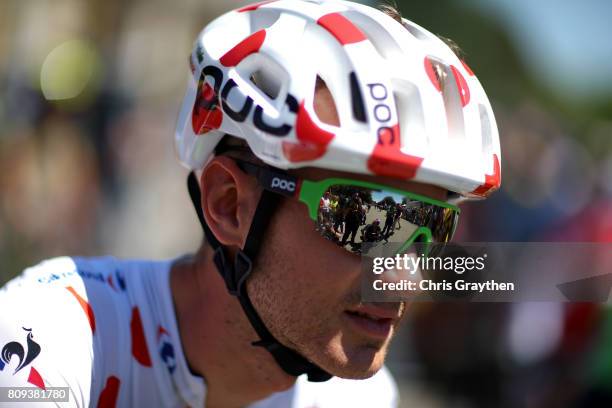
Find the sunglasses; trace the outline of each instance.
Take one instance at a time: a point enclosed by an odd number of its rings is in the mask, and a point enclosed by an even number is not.
[[[454,234],[458,221],[460,209],[454,205],[410,192],[360,180],[344,178],[330,178],[316,181],[304,179],[280,170],[256,165],[247,161],[236,160],[237,165],[246,173],[255,176],[261,186],[268,191],[301,201],[307,206],[309,216],[314,222],[315,228],[322,237],[353,253],[361,253],[366,243],[371,246],[386,245],[390,242],[402,243],[396,253],[404,252],[415,243],[448,243]]]

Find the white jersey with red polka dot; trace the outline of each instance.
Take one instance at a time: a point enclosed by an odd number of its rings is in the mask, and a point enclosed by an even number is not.
[[[69,402],[31,404],[27,406],[94,407],[203,407],[205,403],[206,384],[202,378],[191,373],[182,350],[169,283],[170,261],[119,260],[114,258],[77,258],[63,257],[46,261],[25,271],[0,289],[0,387],[31,387],[48,390],[53,387],[69,387]],[[250,405],[255,408],[393,407],[397,405],[397,391],[390,373],[384,368],[372,378],[358,381],[334,378],[324,383],[310,383],[302,375],[291,389]],[[11,406],[11,402],[0,402],[0,406]]]

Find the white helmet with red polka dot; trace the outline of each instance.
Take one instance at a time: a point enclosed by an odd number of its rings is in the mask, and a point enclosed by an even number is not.
[[[254,4],[224,14],[206,26],[197,39],[190,60],[192,74],[177,125],[175,140],[180,159],[190,169],[202,169],[225,133],[244,139],[257,157],[272,166],[284,169],[308,166],[364,174],[378,175],[433,184],[471,198],[486,196],[500,186],[500,151],[498,131],[490,103],[480,83],[465,63],[438,37],[405,18],[402,24],[381,11],[368,6],[346,1],[275,0]],[[336,104],[340,125],[335,126],[322,122],[314,112],[313,101],[318,77],[326,83]]]

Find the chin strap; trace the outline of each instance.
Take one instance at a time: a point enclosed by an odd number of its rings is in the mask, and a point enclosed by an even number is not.
[[[246,289],[246,281],[252,271],[264,234],[272,215],[278,204],[278,198],[274,193],[264,190],[259,201],[245,244],[244,248],[236,253],[233,263],[229,262],[222,245],[216,238],[206,223],[201,209],[199,184],[195,175],[192,171],[188,178],[188,185],[189,193],[208,242],[214,250],[214,262],[223,279],[230,294],[237,297],[250,323],[261,339],[251,345],[262,347],[270,352],[280,367],[288,374],[296,377],[306,373],[310,382],[321,382],[329,380],[332,376],[293,350],[283,345],[276,340],[266,327],[251,302]]]

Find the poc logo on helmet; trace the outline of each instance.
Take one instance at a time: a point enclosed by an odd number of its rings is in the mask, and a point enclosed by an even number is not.
[[[285,191],[294,192],[296,187],[296,186],[295,182],[290,181],[282,179],[278,177],[274,177],[272,180],[271,187],[273,188],[277,188]]]

